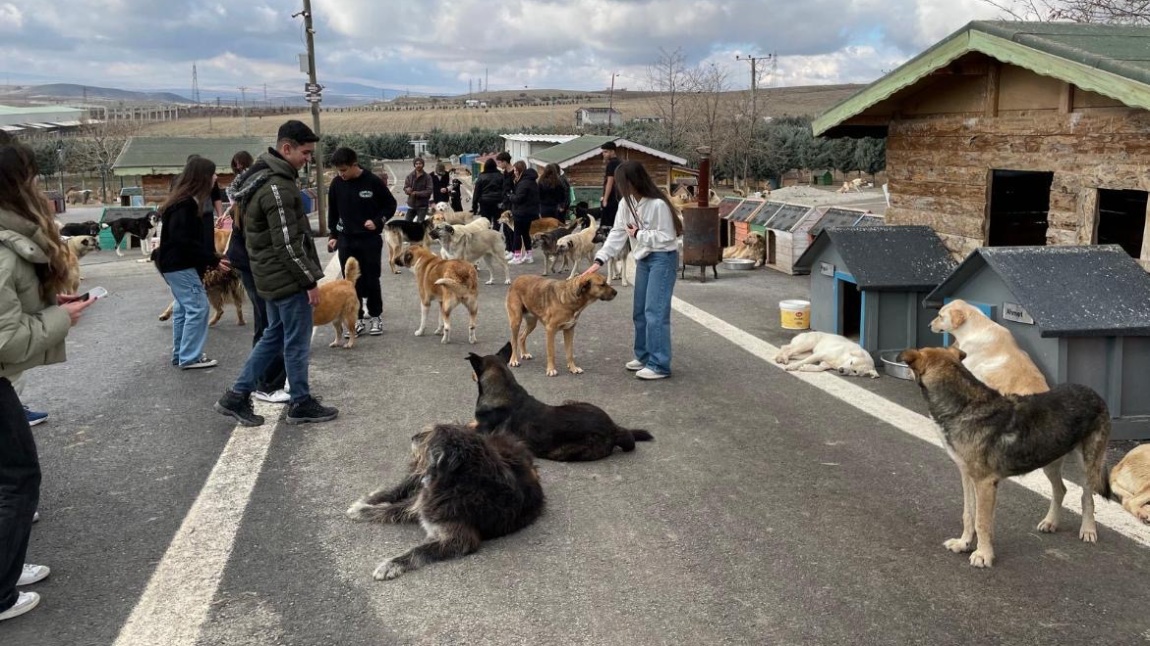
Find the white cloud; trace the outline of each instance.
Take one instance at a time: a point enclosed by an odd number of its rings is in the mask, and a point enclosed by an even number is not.
[[[22,10],[10,3],[4,3],[0,5],[0,32],[14,32],[22,30],[24,23]]]

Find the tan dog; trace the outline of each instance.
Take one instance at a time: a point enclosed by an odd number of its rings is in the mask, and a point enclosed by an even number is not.
[[[230,301],[236,310],[237,324],[242,326],[246,324],[243,313],[243,304],[246,294],[240,275],[236,269],[225,271],[215,268],[207,270],[201,279],[209,302],[215,313],[209,322],[209,326],[215,326],[223,316],[225,304]],[[171,317],[175,304],[173,300],[159,316],[157,320],[166,321]]]
[[[421,305],[421,322],[414,335],[423,336],[428,312],[432,300],[440,301],[440,319],[435,334],[442,334],[441,343],[450,343],[451,324],[450,319],[451,312],[458,304],[463,304],[469,312],[469,343],[475,344],[478,306],[478,273],[474,265],[466,261],[441,259],[425,247],[411,246],[395,260],[398,266],[411,268],[416,277]]]
[[[1033,394],[1048,391],[1049,387],[1043,375],[1026,352],[1019,347],[1009,330],[986,317],[979,309],[959,298],[944,305],[930,325],[932,331],[938,333],[946,332],[954,337],[956,346],[966,354],[962,364],[982,382],[1004,394]]]
[[[216,253],[223,256],[226,252],[231,235],[231,229],[214,229],[214,244]]]
[[[562,224],[559,219],[548,217],[535,219],[531,222],[527,236],[532,238],[539,233],[545,233],[561,226]],[[503,211],[499,219],[500,223],[514,230],[514,221],[511,211]]]
[[[592,216],[589,226],[575,233],[570,234],[559,239],[556,244],[556,254],[563,258],[565,262],[569,260],[573,264],[568,278],[574,278],[578,270],[579,259],[586,259],[590,267],[594,260],[595,246],[594,239],[598,230],[598,223]]]
[[[354,347],[357,336],[355,328],[359,314],[360,300],[354,285],[361,273],[358,261],[353,257],[348,257],[344,269],[344,278],[327,281],[319,285],[319,302],[313,309],[313,326],[332,324],[335,331],[335,337],[328,347],[335,347],[340,345],[345,329],[349,332],[349,337],[342,347],[347,348]]]
[[[582,311],[591,303],[597,300],[609,301],[615,298],[617,291],[606,282],[606,277],[596,273],[565,281],[530,275],[517,277],[512,283],[506,299],[506,306],[511,333],[512,352],[509,365],[516,367],[520,365],[520,359],[532,359],[532,355],[526,352],[526,340],[539,321],[543,323],[546,336],[547,376],[554,376],[558,374],[555,363],[555,336],[558,330],[563,331],[567,368],[571,374],[580,374],[584,371],[575,364],[573,345],[575,327]],[[521,323],[526,319],[526,328],[520,333]]]
[[[68,253],[68,265],[69,273],[66,285],[66,293],[73,294],[78,292],[82,278],[78,261],[87,254],[100,249],[98,238],[90,235],[68,237],[65,243]]]
[[[435,225],[445,224],[460,225],[466,224],[475,220],[477,216],[465,211],[453,211],[447,202],[439,202],[435,204],[432,215],[432,223]],[[478,218],[485,220],[487,218]]]
[[[1142,444],[1129,451],[1110,473],[1110,482],[1113,493],[1120,499],[1124,509],[1144,523],[1150,523],[1150,444]]]
[[[756,232],[749,232],[740,242],[735,245],[727,247],[723,249],[722,258],[727,259],[751,259],[755,261],[754,267],[757,268],[763,265],[766,259],[766,241],[760,233]]]

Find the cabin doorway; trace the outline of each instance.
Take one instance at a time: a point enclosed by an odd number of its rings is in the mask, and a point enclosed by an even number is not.
[[[1141,258],[1143,253],[1143,243],[1146,230],[1148,193],[1144,191],[1098,189],[1098,209],[1095,240],[1096,244],[1118,244],[1131,256],[1136,259]]]
[[[1053,178],[1053,172],[1041,172],[1002,170],[992,170],[990,181],[989,223],[987,237],[987,246],[1041,246],[1046,244],[1050,195]]]

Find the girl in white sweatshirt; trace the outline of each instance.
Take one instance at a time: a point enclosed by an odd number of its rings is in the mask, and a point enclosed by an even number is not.
[[[638,378],[652,380],[670,377],[672,352],[670,330],[671,298],[678,269],[678,239],[682,234],[682,224],[679,214],[664,192],[660,190],[642,165],[634,161],[624,161],[616,170],[614,183],[622,198],[614,225],[591,266],[583,275],[595,273],[611,258],[617,256],[625,244],[629,244],[636,262],[633,311],[633,319],[635,330],[634,359],[625,365],[628,370],[635,371]]]

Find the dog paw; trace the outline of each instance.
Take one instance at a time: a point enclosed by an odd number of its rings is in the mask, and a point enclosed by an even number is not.
[[[492,279],[484,282],[485,285],[490,285],[494,284],[494,279]]]
[[[1045,518],[1037,525],[1037,531],[1044,533],[1056,533],[1058,528],[1057,521],[1053,521],[1049,519]]]
[[[1133,515],[1144,523],[1150,524],[1150,506],[1143,506],[1138,509],[1138,511]]]
[[[414,333],[415,336],[422,336],[424,335],[424,331],[422,328],[417,330]]]
[[[378,581],[397,579],[405,571],[402,565],[400,565],[389,559],[381,563],[376,569],[373,574],[373,578]]]
[[[795,371],[800,369],[800,365],[796,363],[797,364],[788,364],[784,366],[784,370],[787,371]]]
[[[533,359],[533,355],[525,352],[520,355],[521,359],[525,360],[529,360]]]
[[[571,374],[583,374],[584,370],[577,366],[568,366],[568,369]]]
[[[505,285],[510,285],[512,281],[510,279],[506,279],[504,282]]]
[[[953,538],[955,539],[950,539],[944,542],[944,547],[949,550],[955,553],[963,553],[970,552],[972,548],[971,541],[960,538]]]
[[[980,568],[988,568],[992,567],[994,558],[993,552],[986,550],[978,549],[970,555],[970,563],[973,567]]]
[[[477,342],[477,338],[475,333],[472,330],[469,334],[469,344],[474,344]]]
[[[518,367],[521,365],[520,361],[513,359],[509,361],[509,366],[512,367]]]
[[[1093,526],[1089,527],[1083,526],[1080,530],[1079,537],[1081,541],[1089,543],[1096,543],[1098,538],[1096,527]]]
[[[546,375],[549,377],[554,377],[558,375],[558,370],[554,368],[548,368],[546,371]]]
[[[338,339],[328,344],[328,348],[333,348],[339,346],[340,344],[339,340]]]
[[[376,506],[371,505],[359,499],[349,507],[345,513],[350,520],[357,521],[364,521],[368,520],[368,510],[381,507],[386,506],[386,503]]]

